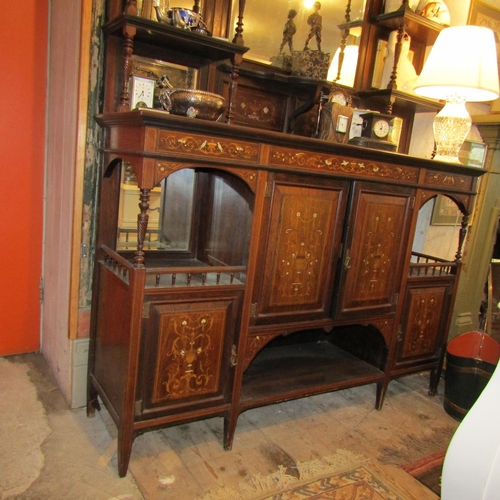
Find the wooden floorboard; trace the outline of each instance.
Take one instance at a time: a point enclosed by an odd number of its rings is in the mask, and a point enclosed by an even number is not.
[[[391,382],[382,411],[374,410],[375,388],[373,384],[249,410],[239,416],[232,451],[225,451],[222,446],[223,418],[214,418],[146,433],[136,438],[133,447],[129,471],[134,477],[147,500],[188,500],[200,498],[208,491],[231,487],[236,488],[256,477],[265,477],[283,467],[289,475],[297,474],[296,464],[318,460],[343,450],[362,456],[393,481],[405,500],[437,499],[435,495],[400,469],[400,465],[412,463],[426,456],[446,448],[459,423],[444,412],[442,404],[443,381],[436,397],[427,396],[428,374],[416,374]]]

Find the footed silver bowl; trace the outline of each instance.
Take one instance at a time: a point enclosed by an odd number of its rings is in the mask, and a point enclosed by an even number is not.
[[[206,120],[218,121],[221,119],[226,106],[225,99],[220,95],[199,90],[191,89],[163,88],[159,95],[159,100],[163,108],[172,114],[184,116],[191,118],[198,118]]]

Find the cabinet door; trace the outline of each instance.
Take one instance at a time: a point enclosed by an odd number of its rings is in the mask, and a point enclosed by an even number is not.
[[[389,193],[387,186],[380,186],[359,182],[354,189],[344,248],[341,281],[338,293],[336,318],[341,319],[357,318],[393,312],[397,303],[411,220],[412,189],[393,187]]]
[[[270,200],[267,206],[269,224],[264,227],[261,241],[266,241],[260,273],[260,286],[256,286],[253,301],[255,324],[259,324],[324,318],[329,316],[333,287],[334,273],[339,253],[342,224],[346,206],[345,194],[347,185],[344,181],[276,176],[271,185]]]
[[[402,317],[401,332],[398,341],[396,360],[397,365],[405,364],[420,363],[433,360],[437,360],[445,339],[451,299],[453,288],[453,276],[447,281],[438,282],[439,280],[423,282],[414,282],[410,280],[406,288],[405,301]]]
[[[227,399],[232,373],[230,369],[235,325],[237,321],[239,297],[220,297],[216,296],[199,298],[173,298],[150,305],[149,316],[145,321],[144,334],[143,405],[145,409],[168,407],[171,411],[180,410],[193,405],[200,406],[223,404]]]

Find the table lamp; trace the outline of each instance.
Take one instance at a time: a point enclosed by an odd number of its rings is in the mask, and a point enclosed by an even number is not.
[[[353,87],[354,83],[357,65],[359,47],[355,45],[346,45],[342,53],[341,48],[337,49],[327,75],[327,80],[342,85]],[[343,53],[343,58],[341,63],[338,61]]]
[[[466,101],[477,102],[498,99],[499,93],[498,66],[494,33],[490,28],[469,25],[444,28],[439,34],[415,85],[414,92],[419,95],[446,101],[445,107],[436,115],[433,123],[434,137],[436,144],[435,160],[459,163],[458,153],[470,130],[471,119],[465,105]]]

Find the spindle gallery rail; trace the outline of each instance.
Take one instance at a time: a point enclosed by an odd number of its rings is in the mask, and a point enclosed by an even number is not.
[[[412,252],[411,262],[409,268],[409,276],[413,277],[418,276],[447,276],[456,274],[457,268],[457,263],[421,253],[416,252]]]
[[[246,271],[246,266],[211,266],[198,261],[199,268],[189,266],[153,267],[143,269],[146,275],[145,282],[145,288],[159,288],[203,286],[243,285]],[[131,270],[136,270],[132,262],[126,259],[108,247],[104,245],[102,247],[105,253],[104,264],[123,280],[128,283]]]

